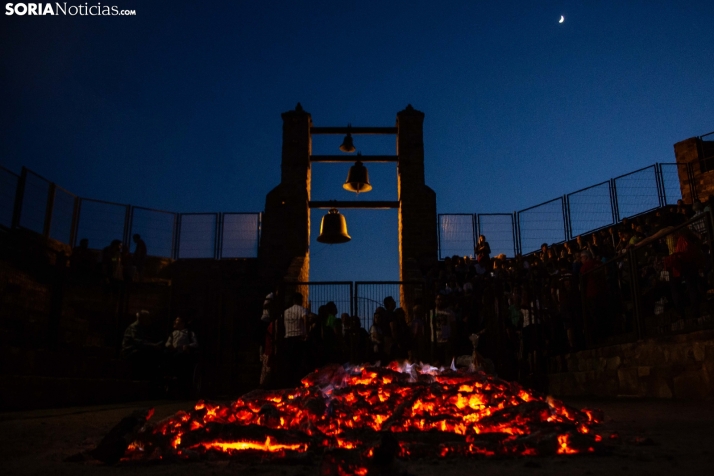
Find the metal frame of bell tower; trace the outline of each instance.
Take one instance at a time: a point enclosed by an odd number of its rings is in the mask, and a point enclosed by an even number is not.
[[[438,236],[435,192],[425,184],[424,176],[423,113],[409,105],[397,114],[395,127],[313,127],[311,115],[298,103],[295,109],[282,114],[283,123],[281,183],[267,194],[259,254],[262,281],[271,286],[279,282],[307,282],[309,277],[310,225],[310,209],[398,209],[400,281],[421,281],[423,271],[438,261]],[[396,135],[396,155],[360,155],[359,160],[364,163],[391,162],[397,163],[398,201],[311,201],[311,162],[356,162],[355,155],[312,155],[312,135],[325,134],[344,135],[349,132],[354,135],[367,134]],[[411,309],[414,297],[402,294],[402,308]]]

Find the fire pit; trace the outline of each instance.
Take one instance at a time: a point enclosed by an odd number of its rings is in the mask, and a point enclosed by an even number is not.
[[[350,454],[350,467],[344,471],[354,474],[367,474],[367,465],[392,458],[447,457],[451,455],[504,456],[520,455],[526,456],[597,452],[603,439],[592,428],[603,419],[601,412],[586,409],[576,410],[553,398],[541,396],[512,383],[471,370],[439,369],[429,366],[394,362],[386,367],[332,365],[315,371],[302,379],[302,387],[271,391],[256,390],[245,395],[228,406],[199,401],[192,410],[178,413],[158,423],[148,422],[132,436],[132,441],[124,454],[123,461],[169,460],[256,454],[273,458],[287,458],[306,453],[322,453],[333,458],[335,454]]]

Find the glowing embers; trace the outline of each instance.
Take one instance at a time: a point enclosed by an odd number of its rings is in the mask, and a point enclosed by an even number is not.
[[[394,362],[387,367],[327,366],[306,376],[300,388],[272,391],[253,391],[227,406],[200,402],[190,412],[181,412],[157,424],[148,424],[127,451],[127,459],[191,458],[211,452],[229,455],[256,453],[279,458],[289,452],[302,453],[309,451],[350,451],[367,461],[384,442],[385,435],[391,436],[394,457],[413,458],[424,456],[478,455],[482,456],[568,454],[593,452],[601,445],[602,437],[592,427],[603,419],[598,412],[571,408],[556,400],[532,393],[519,386],[475,371],[460,371]]]
[[[254,450],[268,452],[272,453],[286,451],[286,450],[303,452],[307,450],[307,444],[303,443],[293,444],[278,444],[271,442],[270,436],[268,436],[263,444],[261,443],[246,441],[226,442],[220,441],[198,443],[203,447],[207,449],[215,449],[221,451],[230,453],[236,451]]]

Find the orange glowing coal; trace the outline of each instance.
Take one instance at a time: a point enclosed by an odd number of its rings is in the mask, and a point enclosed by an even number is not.
[[[311,451],[351,450],[370,460],[387,434],[395,441],[394,456],[404,458],[426,456],[475,455],[479,456],[565,454],[594,452],[603,438],[594,432],[594,426],[603,419],[598,411],[568,407],[561,401],[526,390],[519,385],[489,376],[479,371],[436,368],[426,365],[393,362],[387,367],[331,365],[317,370],[304,378],[300,388],[250,392],[227,406],[199,401],[191,411],[178,413],[156,424],[149,423],[127,450],[125,459],[182,458],[190,459],[210,453],[233,455],[243,453],[281,455]]]

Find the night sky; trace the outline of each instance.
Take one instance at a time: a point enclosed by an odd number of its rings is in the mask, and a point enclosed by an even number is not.
[[[134,17],[0,16],[0,164],[17,173],[23,165],[81,196],[181,212],[262,211],[266,193],[280,181],[281,114],[300,102],[317,126],[394,126],[396,113],[409,103],[425,113],[424,134],[427,182],[436,192],[439,213],[512,212],[656,162],[674,162],[673,143],[714,130],[714,7],[713,1],[521,1],[517,2],[355,1],[210,2],[105,0],[102,4],[137,10]],[[312,212],[312,280],[398,279],[396,211],[347,211],[351,244],[328,247],[315,242],[322,211]],[[313,168],[313,199],[351,199],[341,187],[348,165],[318,164]],[[395,165],[369,165],[374,190],[358,200],[396,199]],[[355,136],[355,145],[363,154],[394,154],[395,137]],[[314,154],[336,153],[341,136],[313,137]]]

